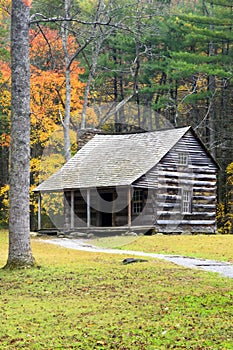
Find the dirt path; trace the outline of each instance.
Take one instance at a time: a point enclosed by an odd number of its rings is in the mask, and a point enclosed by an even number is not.
[[[91,252],[97,252],[111,254],[115,254],[145,257],[156,258],[168,261],[175,264],[183,266],[189,268],[194,268],[203,270],[211,272],[216,272],[220,274],[225,277],[233,278],[233,264],[225,262],[221,262],[210,260],[195,258],[173,255],[166,255],[160,254],[148,253],[137,251],[125,250],[115,249],[101,248],[90,245],[84,241],[79,239],[57,238],[42,240],[45,243],[58,245],[66,248],[84,251]]]

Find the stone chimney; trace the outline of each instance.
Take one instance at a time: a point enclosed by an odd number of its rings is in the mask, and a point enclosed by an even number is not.
[[[97,134],[103,134],[103,131],[99,129],[93,128],[85,128],[87,129],[82,129],[78,130],[77,134],[77,138],[78,150],[79,150],[88,142]]]

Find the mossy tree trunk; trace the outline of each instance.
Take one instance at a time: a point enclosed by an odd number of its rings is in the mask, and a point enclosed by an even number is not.
[[[30,175],[30,78],[29,55],[29,22],[30,10],[27,2],[22,0],[12,0],[11,31],[11,57],[12,79],[11,126],[10,187],[10,207],[9,230],[9,253],[6,268],[18,268],[22,267],[33,266],[35,262],[32,253],[30,241],[30,224],[29,201]]]

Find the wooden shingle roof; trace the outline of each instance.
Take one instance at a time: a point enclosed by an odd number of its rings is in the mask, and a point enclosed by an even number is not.
[[[186,133],[191,127],[186,127],[182,128],[141,133],[114,135],[97,135],[90,141],[72,158],[59,170],[38,186],[34,191],[58,191],[72,189],[118,186],[125,186],[131,184],[147,172],[159,162],[176,144]]]

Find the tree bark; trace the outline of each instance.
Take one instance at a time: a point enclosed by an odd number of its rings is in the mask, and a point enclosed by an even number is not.
[[[208,102],[209,104],[208,109],[209,107],[208,125],[207,125],[209,137],[209,147],[214,157],[215,155],[215,128],[214,124],[215,118],[215,112],[214,99],[216,88],[216,78],[213,74],[208,77],[208,91],[209,91],[211,95],[209,97]],[[213,40],[210,40],[209,45],[209,56],[215,56],[215,52]],[[211,3],[209,14],[210,17],[213,17],[213,4]],[[214,29],[214,25],[210,23],[210,30],[213,31]]]
[[[70,68],[70,59],[68,49],[68,43],[69,27],[69,23],[65,21],[61,29],[62,33],[62,38],[63,48],[65,56],[65,68],[66,90],[65,112],[65,114],[63,123],[64,141],[64,150],[66,162],[70,160],[71,156],[70,141],[70,136],[69,132],[70,126],[70,116],[71,94],[71,89]],[[70,0],[65,0],[65,18],[69,18],[70,6]]]
[[[88,100],[91,86],[91,83],[94,77],[97,68],[98,58],[106,33],[99,29],[96,23],[95,23],[93,27],[92,34],[93,38],[95,39],[94,42],[92,50],[92,62],[89,73],[84,95],[83,106],[81,116],[81,129],[85,129],[86,127],[86,113],[88,104]],[[99,0],[97,7],[97,9],[95,19],[96,22],[100,20],[100,16],[103,10],[104,6],[104,2],[103,0]]]
[[[30,236],[29,190],[30,188],[30,79],[29,56],[29,20],[30,8],[21,0],[12,0],[11,28],[11,58],[12,80],[11,122],[10,175],[10,206],[9,229],[9,252],[6,268],[20,268],[34,265],[35,261],[31,251]]]

